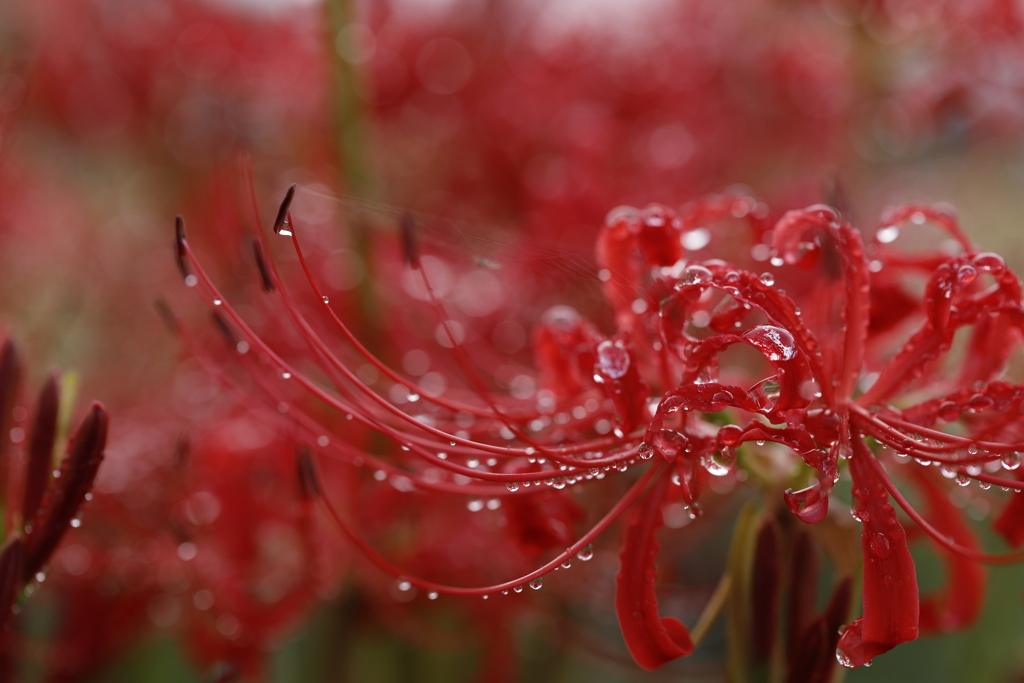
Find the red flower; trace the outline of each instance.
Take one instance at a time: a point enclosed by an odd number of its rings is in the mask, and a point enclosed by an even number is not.
[[[184,276],[206,297],[246,374],[213,369],[233,391],[291,417],[299,440],[323,456],[360,468],[371,467],[398,492],[470,495],[508,511],[504,528],[526,559],[544,550],[551,560],[519,576],[468,589],[407,572],[370,543],[354,521],[387,526],[384,507],[371,517],[338,509],[328,488],[321,497],[339,528],[380,568],[398,578],[397,590],[487,596],[535,583],[579,552],[640,499],[625,533],[615,604],[626,643],[638,664],[650,670],[694,650],[694,638],[679,619],[661,616],[656,595],[658,539],[664,509],[678,501],[697,518],[713,478],[753,479],[777,495],[787,483],[804,482],[784,492],[788,508],[809,525],[826,520],[834,486],[848,471],[861,532],[863,615],[844,628],[837,650],[840,663],[855,667],[918,635],[919,627],[943,630],[971,622],[980,607],[985,579],[975,563],[1017,559],[979,552],[969,527],[956,515],[932,463],[964,484],[972,480],[1021,490],[1024,484],[992,473],[1001,466],[1016,468],[1017,426],[1024,387],[998,380],[1022,325],[1020,284],[998,256],[976,252],[946,208],[910,207],[889,214],[871,245],[833,209],[822,205],[788,213],[772,225],[764,206],[741,194],[710,198],[676,213],[664,207],[614,211],[599,238],[600,275],[618,328],[609,335],[565,309],[545,319],[534,334],[538,368],[533,395],[500,395],[477,369],[473,358],[494,350],[468,338],[442,298],[406,224],[406,262],[437,321],[438,341],[450,348],[466,387],[429,392],[385,365],[350,332],[321,288],[300,246],[301,227],[291,215],[291,189],[273,227],[290,238],[324,320],[308,317],[308,306],[284,287],[260,234],[256,238],[260,282],[275,296],[309,352],[304,355],[275,342],[282,330],[257,333],[227,301],[193,254],[179,221],[177,255]],[[762,660],[772,649],[769,631],[778,619],[779,542],[800,544],[793,532],[750,534],[743,522],[722,589],[757,625],[753,656]],[[790,675],[824,681],[831,665],[820,656],[845,613],[850,584],[843,581],[820,618],[797,584],[790,588]],[[898,507],[947,553],[957,589],[920,602],[914,564]],[[630,466],[646,469],[588,532],[574,536],[576,510],[568,492]],[[903,226],[927,221],[949,230],[963,251],[908,257],[887,246]],[[949,351],[957,328],[974,326],[973,346],[986,352],[987,360],[965,358],[959,373],[937,372],[935,362]],[[903,280],[916,271],[928,277],[921,306],[873,321],[872,312],[886,308],[878,293],[904,301]],[[387,378],[384,390],[373,387],[326,340],[334,332],[351,344],[361,363]],[[917,512],[893,483],[894,476],[922,488],[929,515]],[[381,434],[393,445],[356,448],[365,429]],[[893,356],[889,350],[896,329],[918,326]],[[759,585],[752,609],[735,602]],[[344,414],[342,419],[328,417],[310,399]],[[959,419],[962,435],[935,428]],[[729,224],[739,223],[749,240],[737,240]],[[755,274],[769,258],[779,273]],[[330,389],[314,379],[314,372],[334,384]],[[747,268],[710,257],[719,254]],[[750,584],[753,565],[761,584]],[[496,569],[517,567],[513,558]]]

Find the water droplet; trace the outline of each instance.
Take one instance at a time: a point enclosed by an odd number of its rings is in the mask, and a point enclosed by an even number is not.
[[[471,458],[466,461],[466,463],[467,467],[472,468],[476,468],[480,465],[479,460],[475,459],[476,458]]]
[[[184,282],[187,287],[193,287],[197,285],[198,279],[196,275],[192,274],[186,276]]]
[[[80,519],[76,518],[75,518],[71,520],[70,525],[74,528],[78,528],[80,527],[82,523]]]
[[[567,569],[571,567],[571,559],[568,558],[559,565],[563,569]]]
[[[467,503],[467,508],[472,512],[477,512],[483,510],[485,504],[482,499],[471,498]]]
[[[329,302],[329,297],[325,295],[325,296],[322,297],[323,302],[326,304],[330,303]],[[434,595],[436,596],[436,592]]]
[[[511,481],[506,484],[507,489],[511,492],[515,492],[519,490],[520,486],[520,482]]]
[[[543,577],[538,577],[529,582],[530,588],[534,590],[539,590],[543,585]]]
[[[893,225],[881,228],[876,234],[877,241],[884,244],[890,243],[896,240],[900,232],[900,227]]]
[[[645,442],[641,442],[638,448],[638,457],[642,460],[648,460],[652,458],[654,454],[654,447],[649,444]]]
[[[956,483],[960,486],[966,486],[969,484],[970,480],[967,475],[962,473],[958,473],[955,478]]]
[[[420,395],[416,393],[410,392],[407,397],[408,402],[416,402],[420,400]]]
[[[396,582],[396,587],[399,591],[406,592],[411,590],[412,586],[411,582],[403,578],[399,578]]]
[[[684,269],[680,279],[679,284],[683,286],[700,285],[708,285],[712,283],[714,278],[712,272],[706,267],[696,264],[692,264]]]
[[[282,373],[281,377],[284,379],[290,379],[292,375],[291,374],[290,372],[282,372]]]
[[[883,533],[875,533],[870,537],[869,544],[872,552],[881,559],[888,559],[891,555],[891,548],[889,540]]]
[[[770,361],[782,361],[791,360],[797,353],[796,344],[792,334],[783,328],[767,325],[761,325],[752,328],[741,335],[743,339],[763,352]]]
[[[761,274],[760,279],[761,283],[769,287],[774,285],[775,281],[774,275],[770,272],[766,272]]]
[[[437,599],[439,594],[435,591],[432,591],[427,594],[428,599],[432,600],[436,600]]]
[[[1019,468],[1021,460],[1019,453],[1011,451],[1003,454],[1001,457],[1001,463],[1004,468],[1008,470],[1014,470]]]
[[[606,340],[599,345],[597,351],[598,358],[597,368],[601,374],[610,379],[619,379],[626,374],[630,366],[630,357],[628,351],[618,342],[613,342]]]
[[[593,549],[592,544],[586,544],[577,554],[578,559],[585,562],[591,560],[593,557],[594,552]]]
[[[222,300],[218,299],[214,299],[213,301],[213,305],[218,306],[222,305]]]
[[[522,585],[518,585],[512,588],[515,593],[522,593],[523,589],[524,589]]]

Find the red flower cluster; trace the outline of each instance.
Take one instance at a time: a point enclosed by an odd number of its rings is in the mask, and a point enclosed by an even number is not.
[[[598,239],[599,276],[615,318],[609,334],[565,306],[553,308],[533,331],[537,374],[519,376],[510,395],[495,393],[495,380],[481,375],[474,360],[496,350],[470,337],[444,301],[416,241],[412,217],[401,219],[406,263],[437,322],[437,341],[450,349],[465,386],[432,390],[391,369],[360,343],[333,307],[300,246],[301,228],[291,215],[292,187],[278,213],[273,232],[290,237],[314,302],[285,289],[261,234],[253,236],[259,278],[295,331],[283,336],[276,326],[260,334],[230,305],[192,252],[179,220],[176,257],[187,284],[199,287],[244,373],[210,363],[217,376],[244,400],[290,418],[297,439],[319,456],[376,472],[374,478],[407,495],[470,496],[470,510],[503,510],[499,531],[529,558],[543,551],[551,559],[515,577],[468,589],[417,575],[384,556],[358,529],[359,512],[339,510],[312,460],[299,459],[306,490],[321,497],[336,524],[374,564],[397,578],[397,596],[412,590],[482,597],[539,586],[547,573],[590,554],[590,543],[631,507],[617,582],[616,608],[626,644],[639,665],[650,670],[694,650],[692,634],[677,618],[660,616],[656,592],[657,531],[670,506],[681,504],[695,520],[707,500],[714,506],[734,484],[746,481],[779,496],[802,523],[825,523],[839,482],[851,480],[853,515],[862,525],[863,613],[833,638],[833,626],[845,620],[850,584],[842,581],[825,613],[815,618],[808,540],[792,529],[779,538],[774,524],[738,527],[723,595],[746,595],[754,603],[738,607],[758,628],[749,649],[765,659],[778,618],[780,542],[795,547],[790,587],[790,672],[825,681],[831,666],[820,651],[837,646],[838,662],[854,668],[918,635],[919,629],[946,630],[970,623],[980,608],[986,578],[977,563],[1015,561],[1019,556],[985,554],[954,503],[955,484],[1020,491],[1024,483],[1000,471],[1018,469],[1023,386],[1004,377],[1023,322],[1021,284],[998,255],[976,251],[946,207],[910,206],[887,212],[869,244],[834,208],[818,205],[769,220],[767,207],[742,194],[714,196],[675,211],[662,206],[612,211]],[[908,517],[949,559],[951,590],[921,599],[905,524]],[[586,533],[575,533],[584,485],[615,472],[638,471],[618,500]],[[934,252],[904,253],[891,245],[902,230],[928,224],[949,234]],[[1014,544],[1020,543],[1021,498],[1012,496],[994,528]],[[459,557],[429,571],[480,577]],[[926,513],[919,512],[895,484],[902,479],[919,491]],[[339,335],[355,352],[347,362],[328,340]],[[970,331],[963,349],[953,342],[960,329]],[[923,297],[912,294],[914,278],[923,281]],[[496,571],[515,569],[511,559]],[[376,514],[368,523],[387,526]]]

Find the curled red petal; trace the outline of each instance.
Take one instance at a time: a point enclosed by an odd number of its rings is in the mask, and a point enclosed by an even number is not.
[[[977,618],[983,604],[987,579],[987,573],[982,565],[962,555],[939,549],[939,556],[945,560],[947,567],[947,584],[944,590],[922,597],[920,606],[921,626],[925,631],[938,632],[950,631],[970,624]],[[914,469],[915,477],[927,502],[927,519],[944,534],[963,546],[979,549],[975,536],[945,492],[925,470]]]
[[[850,462],[857,516],[862,520],[863,586],[863,615],[845,628],[838,643],[837,656],[842,664],[851,668],[860,666],[901,643],[917,639],[919,627],[919,595],[914,562],[910,553],[905,530],[900,524],[884,487],[867,459],[875,457],[857,436],[853,441],[854,454]]]
[[[654,534],[662,524],[661,506],[668,480],[663,474],[658,480],[627,528],[625,542],[620,556],[621,566],[616,579],[616,613],[627,646],[636,663],[646,670],[654,670],[677,658],[691,654],[694,648],[688,629],[678,619],[659,616],[655,585],[657,576],[656,559],[660,546]]]

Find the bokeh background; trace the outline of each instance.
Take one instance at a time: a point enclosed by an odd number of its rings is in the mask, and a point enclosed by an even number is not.
[[[30,361],[32,387],[54,366],[74,373],[80,400],[101,398],[114,415],[108,456],[81,528],[70,535],[19,625],[26,662],[19,681],[212,681],[224,663],[251,662],[246,674],[272,681],[570,681],[718,680],[725,646],[713,638],[692,658],[654,674],[641,673],[627,657],[611,611],[615,542],[599,548],[586,573],[483,617],[503,623],[500,649],[467,626],[482,607],[452,600],[432,611],[406,609],[328,524],[297,509],[285,439],[224,395],[161,320],[153,302],[166,301],[206,346],[218,343],[203,307],[182,284],[171,253],[173,217],[184,214],[195,246],[257,318],[271,326],[274,314],[245,296],[255,282],[242,235],[253,220],[246,198],[251,187],[266,222],[291,182],[302,187],[296,210],[316,231],[317,268],[367,343],[389,361],[431,382],[399,337],[426,334],[408,322],[392,218],[407,209],[425,216],[427,248],[485,244],[503,256],[499,267],[450,284],[462,313],[490,331],[501,327],[504,350],[529,364],[529,322],[559,300],[603,312],[593,298],[593,238],[611,208],[656,201],[675,207],[709,193],[750,193],[778,212],[842,196],[856,224],[869,233],[890,204],[950,202],[976,243],[1001,254],[1018,272],[1024,264],[1024,8],[1012,1],[868,0],[636,0],[323,0],[8,0],[0,9],[0,317]],[[1024,675],[1024,570],[996,568],[982,621],[965,633],[907,644],[847,680],[1020,680]],[[712,528],[668,551],[684,577],[672,599],[700,601],[715,583],[728,542],[728,528]],[[515,279],[521,265],[554,257],[560,289],[531,288]],[[922,586],[937,580],[938,566],[921,556]],[[399,504],[381,495],[379,514]],[[447,534],[462,524],[452,511]]]

